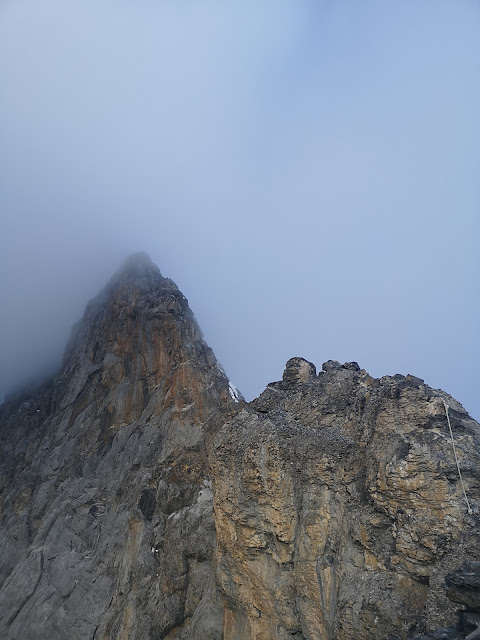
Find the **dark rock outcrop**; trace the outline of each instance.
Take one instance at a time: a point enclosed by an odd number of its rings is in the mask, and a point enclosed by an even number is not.
[[[480,640],[480,562],[468,562],[448,575],[445,580],[447,589],[446,594],[451,601],[466,606],[465,610],[458,611],[458,623],[447,628],[443,628],[418,638],[415,640]]]
[[[466,564],[459,569],[448,575],[445,580],[447,588],[447,596],[451,601],[464,605],[468,611],[476,612],[480,611],[480,562],[472,562]]]

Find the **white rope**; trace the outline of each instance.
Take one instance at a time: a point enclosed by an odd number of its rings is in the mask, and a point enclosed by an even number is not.
[[[453,450],[458,472],[459,477],[461,484],[467,507],[468,514],[473,514],[473,511],[467,496],[466,491],[461,472],[458,458],[455,445],[453,433],[449,416],[448,408],[449,408],[444,398],[442,398],[447,418],[451,438],[452,446]]]

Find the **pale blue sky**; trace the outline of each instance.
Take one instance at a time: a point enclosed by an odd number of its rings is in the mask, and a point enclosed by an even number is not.
[[[228,2],[102,0],[5,0],[0,7],[0,75],[1,339],[0,386],[3,390],[23,377],[57,362],[71,327],[85,306],[129,252],[146,250],[164,274],[173,278],[188,298],[207,339],[233,381],[250,400],[270,381],[281,378],[285,360],[299,354],[318,365],[327,359],[356,360],[373,375],[412,373],[456,396],[473,416],[480,418],[477,364],[479,358],[480,118],[480,3],[476,0],[364,0]]]

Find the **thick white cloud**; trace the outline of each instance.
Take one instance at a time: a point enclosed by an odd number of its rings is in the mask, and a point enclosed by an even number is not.
[[[3,3],[0,12],[0,159],[2,316],[2,387],[58,359],[70,325],[77,319],[87,298],[93,295],[128,252],[144,249],[185,291],[209,341],[235,383],[250,398],[270,380],[279,378],[285,360],[297,354],[319,363],[326,359],[357,360],[374,375],[409,371],[456,395],[474,415],[480,415],[476,386],[479,254],[479,191],[477,174],[480,157],[480,13],[477,3],[439,0],[402,2],[166,2],[27,0]]]

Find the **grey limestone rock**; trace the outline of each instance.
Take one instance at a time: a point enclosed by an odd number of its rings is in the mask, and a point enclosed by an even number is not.
[[[289,360],[286,365],[283,375],[283,381],[287,384],[294,384],[307,382],[316,376],[316,369],[314,365],[303,358],[296,357]]]
[[[225,601],[224,640],[304,638],[310,640],[367,640],[406,639],[456,621],[456,606],[446,599],[443,584],[446,575],[465,560],[479,560],[478,504],[480,491],[480,427],[452,397],[430,388],[413,376],[397,376],[374,379],[357,366],[328,361],[320,375],[299,376],[296,371],[308,365],[300,358],[288,362],[283,382],[269,384],[264,393],[219,430],[210,453],[214,494],[214,514],[217,532],[216,558],[217,580]],[[468,495],[475,508],[471,515],[466,508],[453,454],[443,400],[447,400]]]
[[[219,640],[222,635],[222,604],[217,592],[212,565],[215,532],[213,520],[211,483],[206,462],[206,443],[212,430],[237,408],[229,393],[229,382],[203,338],[187,302],[171,280],[164,278],[144,253],[131,257],[96,299],[89,304],[66,349],[62,369],[53,381],[31,396],[14,398],[0,408],[0,469],[1,489],[0,560],[0,638],[21,640],[126,638],[130,640],[152,638]]]

